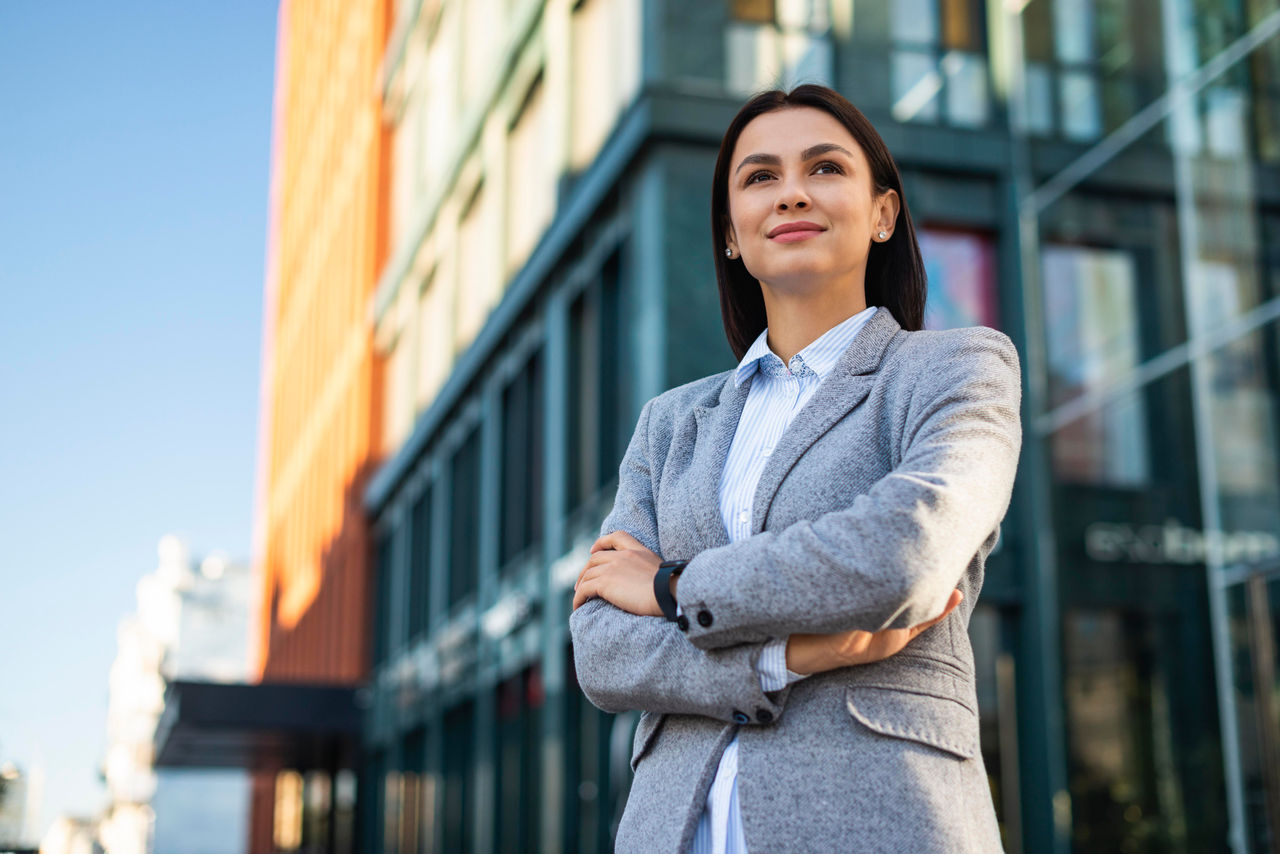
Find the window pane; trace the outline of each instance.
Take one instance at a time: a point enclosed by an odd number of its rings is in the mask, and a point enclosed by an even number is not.
[[[542,526],[542,371],[540,354],[535,353],[520,373],[504,392],[502,428],[503,437],[502,514],[502,529],[500,562],[504,565],[540,541]]]
[[[414,505],[411,521],[411,550],[409,584],[409,636],[412,640],[424,633],[428,625],[430,576],[430,534],[432,489],[427,487]]]
[[[444,715],[443,808],[443,851],[472,851],[473,839],[471,824],[473,737],[474,703],[466,702],[455,707]]]
[[[935,121],[938,115],[938,94],[942,86],[942,80],[933,54],[911,51],[895,51],[892,57],[893,115],[897,121]]]
[[[918,238],[929,284],[926,303],[925,326],[930,329],[946,329],[980,325],[998,328],[996,299],[994,250],[990,237],[976,233],[925,228],[919,231]]]
[[[477,534],[480,511],[480,430],[476,427],[455,453],[452,463],[451,480],[452,498],[451,502],[449,607],[453,606],[476,590],[478,582],[479,556]]]

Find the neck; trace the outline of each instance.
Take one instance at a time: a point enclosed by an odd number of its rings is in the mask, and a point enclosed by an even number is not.
[[[767,342],[771,350],[786,363],[798,352],[838,324],[867,308],[864,287],[830,287],[800,291],[778,289],[762,282],[761,286],[767,317]]]

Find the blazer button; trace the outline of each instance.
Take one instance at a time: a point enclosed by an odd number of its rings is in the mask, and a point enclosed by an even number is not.
[[[733,710],[733,719],[739,724],[746,724],[750,722],[749,717],[744,712],[737,710]]]
[[[681,632],[687,632],[689,627],[689,622],[686,614],[681,614],[676,621],[677,626]]]
[[[773,719],[773,715],[767,708],[756,708],[756,717],[759,722],[763,724],[769,724]]]
[[[713,619],[712,614],[708,611],[704,609],[699,611],[697,618],[699,625],[705,628],[711,626]]]

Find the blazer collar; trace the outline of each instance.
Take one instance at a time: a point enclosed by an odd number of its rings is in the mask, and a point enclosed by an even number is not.
[[[772,500],[787,473],[808,448],[866,398],[874,382],[886,349],[901,327],[888,309],[880,306],[843,353],[834,371],[826,378],[786,430],[762,472],[753,501],[752,535],[762,531]],[[692,515],[708,549],[730,543],[720,512],[719,486],[725,463],[754,377],[738,387],[734,381],[735,371],[727,371],[717,397],[694,407],[697,434],[690,470]]]

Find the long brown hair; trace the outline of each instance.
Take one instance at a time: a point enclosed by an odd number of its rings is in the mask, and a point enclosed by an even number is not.
[[[904,330],[922,329],[927,286],[925,269],[903,191],[899,171],[884,142],[867,118],[842,95],[824,86],[805,84],[786,92],[780,90],[766,91],[751,98],[732,120],[721,143],[713,177],[711,215],[714,256],[724,328],[735,357],[740,359],[768,323],[761,288],[740,259],[725,258],[726,232],[729,222],[728,185],[732,154],[741,133],[748,123],[762,114],[790,107],[814,107],[831,115],[845,127],[860,146],[868,162],[875,194],[895,189],[901,203],[892,236],[883,243],[871,242],[865,273],[865,304],[887,307]]]

